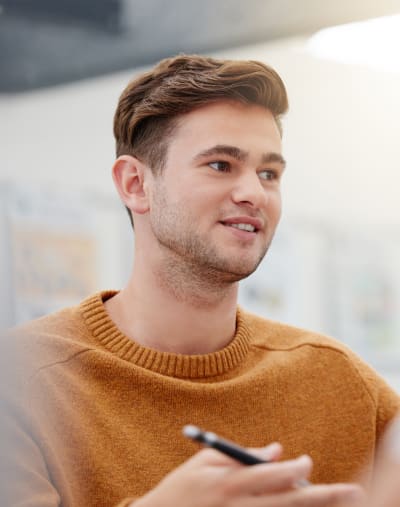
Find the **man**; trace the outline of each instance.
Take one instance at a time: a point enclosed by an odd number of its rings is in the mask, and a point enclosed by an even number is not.
[[[129,84],[119,100],[114,125],[118,156],[112,170],[115,184],[135,228],[135,253],[132,274],[124,290],[93,295],[78,305],[26,325],[3,342],[3,424],[11,449],[2,470],[3,486],[9,505],[50,506],[204,506],[321,506],[359,501],[360,487],[349,483],[373,457],[377,441],[400,406],[399,397],[369,368],[345,348],[330,339],[292,327],[260,319],[237,308],[238,282],[255,270],[268,249],[281,213],[280,182],[286,165],[282,154],[280,117],[287,111],[287,93],[277,72],[259,62],[224,61],[196,56],[179,56],[164,61]],[[182,436],[182,427],[189,422],[241,443],[272,463],[248,468],[213,450],[201,450]],[[313,485],[301,489],[295,485],[310,476]]]

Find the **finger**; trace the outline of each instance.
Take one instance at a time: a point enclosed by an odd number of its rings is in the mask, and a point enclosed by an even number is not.
[[[228,456],[217,450],[210,448],[203,448],[195,454],[186,462],[188,466],[196,466],[194,467],[203,466],[228,467],[235,468],[239,468],[244,466],[236,460]]]
[[[333,484],[331,485],[312,485],[305,488],[297,489],[287,492],[250,498],[245,503],[246,507],[328,507],[333,507],[338,505],[355,506],[362,505],[365,499],[365,495],[361,487],[355,484]]]
[[[277,442],[274,442],[262,448],[248,448],[247,451],[252,454],[266,461],[276,461],[280,459],[282,455],[283,449],[281,444]]]
[[[263,464],[237,469],[226,479],[227,493],[232,496],[239,495],[260,495],[293,489],[298,482],[308,477],[312,468],[312,459],[308,456],[302,456],[296,459],[279,462],[272,462],[268,464]]]

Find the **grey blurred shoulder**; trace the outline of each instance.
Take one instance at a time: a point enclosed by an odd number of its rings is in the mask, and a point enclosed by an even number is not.
[[[79,306],[66,308],[54,313],[28,322],[2,332],[0,338],[0,369],[11,371],[18,369],[23,376],[33,375],[38,370],[54,363],[64,361],[82,351],[86,350],[92,346],[83,320],[80,314]]]

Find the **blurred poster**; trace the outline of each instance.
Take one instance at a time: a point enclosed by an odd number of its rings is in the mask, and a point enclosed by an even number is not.
[[[400,256],[400,235],[392,233],[396,231],[381,231],[378,236],[365,235],[349,232],[335,235],[332,244],[332,264],[330,286],[334,291],[334,308],[335,318],[333,324],[335,333],[348,343],[373,364],[381,362],[400,362],[400,271],[398,267]]]
[[[40,188],[23,186],[23,188],[14,188],[7,198],[8,203],[7,207],[10,253],[10,261],[14,307],[14,319],[17,323],[38,317],[62,307],[76,303],[96,289],[96,243],[88,209],[83,195]]]
[[[332,336],[346,344],[380,371],[400,372],[400,270],[398,266],[400,257],[400,231],[393,230],[379,231],[373,235],[368,230],[364,234],[358,229],[340,228],[330,225],[318,226],[299,219],[285,222],[278,231],[266,257],[256,272],[241,283],[239,302],[244,308],[272,320],[277,320]]]

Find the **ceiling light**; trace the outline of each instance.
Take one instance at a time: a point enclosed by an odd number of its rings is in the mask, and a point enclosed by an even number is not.
[[[400,72],[400,60],[399,56],[400,44],[400,14],[372,19],[366,21],[341,25],[321,30],[311,37],[307,44],[307,50],[316,57],[333,60],[342,63],[368,66],[380,70],[395,72]]]

